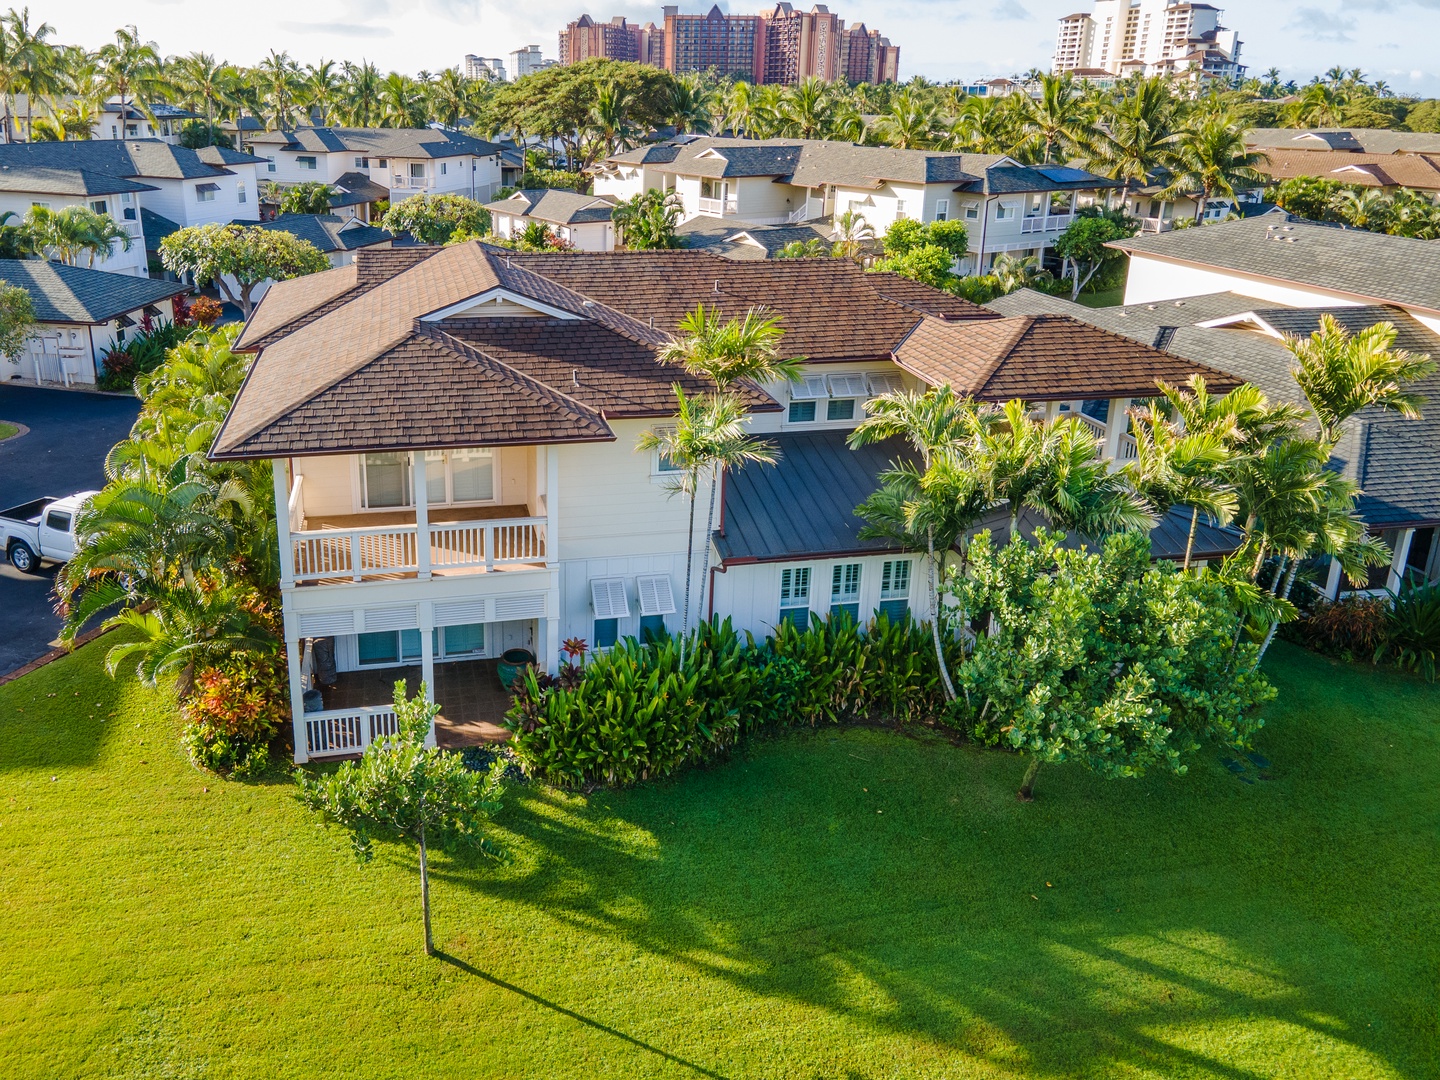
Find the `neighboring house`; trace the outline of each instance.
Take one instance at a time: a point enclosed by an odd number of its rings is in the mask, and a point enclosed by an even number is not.
[[[678,226],[677,232],[687,248],[700,250],[729,259],[748,261],[772,258],[790,243],[820,240],[828,244],[833,236],[830,221],[823,219],[798,225],[758,225],[731,219],[698,216]]]
[[[0,179],[0,205],[0,209],[13,209],[20,217],[34,204],[50,205],[54,210],[81,202],[114,218],[133,239],[130,250],[113,249],[110,258],[96,262],[96,268],[142,276],[157,266],[147,235],[161,235],[166,228],[237,220],[259,220],[255,157],[225,148],[211,147],[197,151],[153,139],[122,141],[101,140],[0,145]],[[95,188],[97,194],[60,196],[56,189],[78,190],[81,185]],[[145,211],[152,215],[153,228],[146,227]],[[99,193],[99,187],[115,187],[114,193]]]
[[[1385,155],[1418,154],[1440,154],[1440,133],[1398,131],[1385,129],[1340,128],[1327,129],[1260,128],[1248,131],[1245,142],[1252,149],[1264,151],[1285,150],[1330,151]]]
[[[1118,183],[1070,166],[1028,167],[1006,156],[895,149],[816,140],[752,140],[685,136],[607,157],[595,180],[595,192],[626,199],[649,188],[678,194],[686,217],[733,218],[754,225],[799,224],[852,211],[862,214],[879,236],[896,220],[910,218],[922,221],[959,220],[967,223],[971,252],[956,269],[964,273],[986,271],[999,253],[1040,256],[1071,221],[1081,192],[1094,202],[1096,192],[1118,187]]]
[[[191,120],[204,119],[204,115],[181,107],[164,103],[151,103],[148,114],[128,101],[123,110],[118,99],[107,101],[98,116],[91,133],[91,139],[119,141],[154,138],[172,144],[177,143],[182,126]]]
[[[616,241],[612,215],[616,200],[613,196],[580,194],[573,191],[556,189],[523,189],[505,199],[485,205],[492,217],[492,230],[496,236],[509,238],[517,234],[532,221],[542,222],[557,236],[580,251],[601,252],[614,251]]]
[[[549,671],[558,667],[561,640],[578,636],[596,650],[647,630],[680,630],[687,591],[696,620],[714,613],[763,636],[780,621],[837,611],[929,614],[919,553],[859,537],[855,510],[898,445],[853,454],[844,444],[876,393],[948,382],[989,401],[1022,394],[1042,413],[1084,415],[1113,459],[1124,458],[1125,410],[1131,397],[1152,394],[1156,377],[1178,382],[1200,372],[1222,389],[1237,382],[1214,370],[1063,317],[1007,319],[895,274],[867,274],[848,261],[738,262],[687,252],[521,255],[471,242],[439,249],[415,246],[359,251],[352,265],[272,286],[236,346],[257,356],[212,449],[212,458],[271,460],[280,530],[281,587],[297,759],[355,752],[393,723],[388,686],[399,676],[427,683],[448,724],[494,725],[505,704],[493,686],[493,659],[509,648],[527,649]],[[695,534],[694,578],[685,579],[691,512],[673,493],[674,466],[658,454],[636,452],[639,435],[668,426],[675,404],[672,385],[702,393],[707,383],[656,358],[680,319],[701,302],[733,317],[764,303],[782,319],[785,355],[804,359],[798,384],[737,386],[753,429],[775,439],[784,454],[776,466],[746,468],[724,478],[715,535]],[[1151,537],[1158,556],[1180,555],[1187,530],[1169,518]],[[1209,529],[1201,545],[1222,554],[1234,541]],[[702,580],[698,565],[708,543],[712,572]],[[315,687],[317,668],[334,685]]]
[[[1265,151],[1267,160],[1259,166],[1260,170],[1276,182],[1297,177],[1315,177],[1350,185],[1381,190],[1390,193],[1403,188],[1436,196],[1440,191],[1440,154],[1406,153],[1381,154],[1355,152],[1346,150],[1270,149]]]
[[[438,128],[393,128],[371,129],[331,127],[299,127],[253,135],[247,140],[254,153],[267,160],[261,167],[261,179],[275,182],[282,189],[297,182],[316,181],[344,186],[344,177],[356,175],[383,189],[392,203],[417,194],[456,193],[485,203],[502,185],[500,146],[465,134]]]
[[[38,259],[0,260],[0,281],[27,289],[39,325],[20,356],[0,363],[4,380],[71,386],[93,386],[101,372],[101,361],[107,350],[122,344],[147,319],[169,321],[173,319],[172,297],[189,291],[186,285],[48,262]]]

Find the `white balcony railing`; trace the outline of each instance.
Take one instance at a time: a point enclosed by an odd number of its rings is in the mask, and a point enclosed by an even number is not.
[[[1141,233],[1161,233],[1170,231],[1175,227],[1172,219],[1148,217],[1141,219]]]
[[[1126,434],[1121,436],[1118,448],[1117,460],[1124,461],[1131,461],[1136,459],[1138,454],[1136,439],[1133,435]]]
[[[417,572],[420,568],[416,524],[345,529],[326,529],[292,533],[296,582],[341,578],[359,582],[369,577]],[[493,570],[498,566],[545,562],[547,547],[544,517],[432,524],[428,530],[429,566],[439,572]]]
[[[729,216],[738,214],[738,199],[734,197],[727,197],[723,199],[717,199],[701,197],[697,201],[698,213],[713,216]]]
[[[1064,214],[1060,215],[1037,215],[1023,219],[1021,233],[1041,233],[1055,231],[1060,231],[1068,227],[1074,220],[1074,214]]]
[[[304,714],[306,749],[310,757],[359,754],[372,742],[396,733],[398,729],[397,719],[393,706],[383,705],[329,710]]]
[[[391,188],[398,189],[429,190],[435,186],[435,178],[428,176],[423,177],[407,176],[399,174],[393,174]]]

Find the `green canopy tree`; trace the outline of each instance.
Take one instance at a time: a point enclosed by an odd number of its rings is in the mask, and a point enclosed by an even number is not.
[[[475,236],[487,234],[491,225],[489,212],[477,201],[455,194],[422,194],[412,196],[390,206],[380,222],[381,227],[393,233],[409,233],[416,241],[426,244],[445,245],[458,231]]]
[[[304,181],[291,186],[282,193],[279,208],[281,214],[328,214],[331,208],[331,199],[336,192],[330,185],[319,181]]]
[[[1082,208],[1071,223],[1055,240],[1053,247],[1068,270],[1066,276],[1071,280],[1071,300],[1076,300],[1080,293],[1103,267],[1125,257],[1123,253],[1107,246],[1112,242],[1135,235],[1140,224],[1120,211],[1102,211],[1095,208]]]
[[[313,244],[281,230],[257,226],[209,224],[182,228],[161,240],[161,259],[164,266],[176,274],[191,274],[197,285],[213,282],[227,298],[241,308],[243,318],[249,320],[253,310],[252,292],[260,282],[285,280],[330,269],[328,260]]]
[[[416,698],[408,698],[404,679],[395,684],[394,703],[398,732],[368,745],[359,761],[343,763],[331,774],[310,775],[297,769],[296,782],[301,803],[350,833],[357,857],[366,862],[373,857],[373,840],[383,838],[414,844],[418,852],[425,955],[434,956],[428,871],[430,849],[468,849],[493,859],[503,858],[503,851],[485,835],[484,825],[502,806],[504,759],[497,759],[486,774],[469,770],[458,753],[424,745],[440,706],[427,700],[427,687],[422,683]]]
[[[0,356],[11,361],[22,352],[36,325],[34,309],[28,291],[22,287],[0,281]]]

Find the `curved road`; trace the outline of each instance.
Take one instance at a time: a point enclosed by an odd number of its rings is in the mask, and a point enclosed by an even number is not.
[[[59,496],[104,486],[103,462],[111,447],[125,437],[139,412],[139,402],[133,398],[0,384],[0,421],[18,422],[31,429],[28,434],[0,442],[0,510],[45,495]],[[54,613],[52,591],[55,568],[48,565],[41,574],[20,574],[6,562],[0,568],[0,676],[47,653],[59,632],[61,621]]]

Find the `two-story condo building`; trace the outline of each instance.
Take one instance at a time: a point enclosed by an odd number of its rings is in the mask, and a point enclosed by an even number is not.
[[[363,190],[361,182],[387,191],[383,197],[394,203],[416,194],[459,194],[485,203],[501,186],[500,147],[459,132],[436,128],[384,128],[298,127],[252,135],[247,140],[255,154],[265,159],[260,178],[283,187],[302,182],[324,182],[350,191]]]
[[[895,149],[819,140],[748,140],[699,136],[685,136],[611,156],[595,179],[595,192],[625,200],[646,189],[673,192],[683,201],[685,219],[702,215],[758,225],[798,224],[850,211],[860,213],[879,235],[900,218],[931,221],[958,220],[967,223],[971,251],[958,270],[967,273],[987,270],[997,254],[1040,255],[1072,220],[1078,196],[1120,186],[1115,182],[1069,166],[1028,167],[1006,156]]]
[[[198,151],[152,139],[0,144],[0,210],[12,210],[22,218],[34,204],[58,209],[79,204],[114,218],[132,238],[128,250],[117,244],[107,258],[96,260],[96,269],[146,276],[154,251],[147,243],[147,231],[153,238],[187,225],[259,220],[255,157],[224,148],[210,147]]]
[[[928,617],[918,554],[860,537],[855,505],[873,490],[886,461],[908,453],[899,443],[854,454],[844,442],[878,392],[946,383],[988,401],[1023,396],[1042,414],[1073,414],[1096,430],[1113,460],[1125,457],[1128,400],[1200,371],[1222,388],[1235,378],[1065,317],[1007,319],[911,281],[832,259],[740,262],[687,252],[516,255],[472,242],[445,248],[405,247],[357,252],[352,265],[272,286],[237,343],[257,358],[210,453],[217,459],[269,459],[273,464],[297,759],[355,751],[391,724],[389,684],[399,677],[425,681],[450,726],[493,724],[505,706],[494,684],[493,657],[519,648],[553,671],[564,639],[579,637],[598,649],[649,630],[681,628],[687,595],[693,623],[714,613],[763,636],[779,621],[844,610],[862,619],[878,608]],[[675,494],[672,463],[636,448],[641,433],[665,427],[674,411],[674,383],[693,395],[707,384],[655,358],[682,316],[703,302],[730,317],[767,304],[781,316],[786,354],[805,359],[796,385],[740,386],[752,428],[775,440],[781,461],[723,477],[716,533],[704,535],[703,509],[692,538],[688,502]],[[1186,528],[1167,520],[1152,536],[1157,555],[1181,552]],[[1201,540],[1204,553],[1222,553],[1233,540],[1212,529]],[[708,544],[712,571],[702,579],[700,553]],[[696,557],[687,583],[685,554],[693,539]]]

